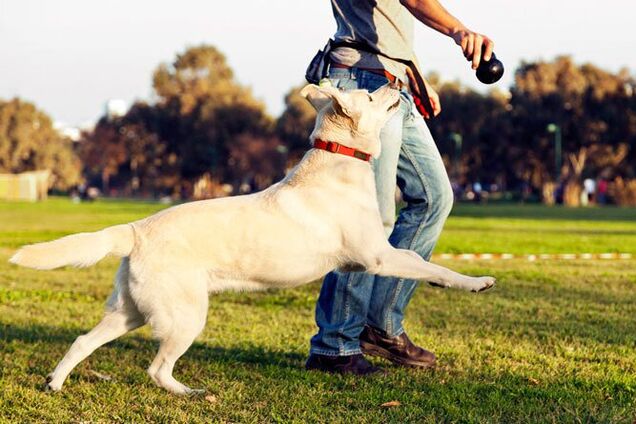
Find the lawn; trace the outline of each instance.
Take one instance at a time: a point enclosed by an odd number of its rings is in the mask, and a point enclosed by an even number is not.
[[[5,261],[19,245],[133,220],[163,208],[159,204],[135,202],[101,202],[77,205],[60,198],[37,204],[0,203],[0,422],[432,422],[634,422],[636,412],[636,260],[579,260],[442,262],[462,272],[498,276],[497,288],[479,295],[421,286],[408,309],[406,329],[413,340],[437,353],[439,364],[435,370],[423,371],[394,367],[380,360],[373,361],[387,368],[387,376],[361,379],[303,371],[309,340],[314,331],[313,310],[319,287],[318,282],[297,289],[255,293],[225,293],[211,297],[208,326],[175,368],[176,377],[192,387],[206,388],[208,397],[177,398],[154,386],[144,371],[157,349],[146,327],[100,349],[75,369],[60,394],[42,391],[44,379],[77,336],[93,327],[100,318],[117,262],[108,258],[92,268],[37,271],[11,266]],[[459,205],[448,222],[436,252],[583,253],[622,252],[636,254],[636,209],[571,209],[534,206],[487,206]],[[399,406],[382,407],[388,401],[399,401]]]

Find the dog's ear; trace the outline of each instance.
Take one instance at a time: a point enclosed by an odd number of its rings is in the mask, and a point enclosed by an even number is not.
[[[341,91],[334,87],[330,86],[320,86],[312,84],[309,84],[301,90],[300,94],[308,100],[317,111],[319,111],[323,108],[332,100],[334,107],[338,113],[351,117],[351,114],[345,97]]]

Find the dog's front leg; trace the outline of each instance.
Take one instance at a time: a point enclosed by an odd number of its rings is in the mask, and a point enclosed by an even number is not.
[[[424,280],[444,287],[457,288],[475,292],[482,291],[491,288],[495,283],[495,278],[487,276],[481,277],[471,277],[450,270],[446,268],[426,261],[415,252],[409,250],[392,248],[384,251],[377,256],[375,264],[368,271],[378,275],[389,276],[419,280]]]

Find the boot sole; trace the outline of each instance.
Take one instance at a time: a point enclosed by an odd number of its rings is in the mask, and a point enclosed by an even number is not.
[[[360,373],[349,370],[345,371],[342,370],[324,366],[309,366],[305,365],[305,371],[314,371],[338,375],[350,375],[364,377],[370,377],[378,375],[383,375],[387,372],[380,367],[375,367],[371,370],[364,373]]]
[[[401,357],[393,354],[387,350],[375,345],[362,341],[360,343],[361,349],[365,355],[366,354],[383,358],[400,365],[423,369],[434,368],[436,361],[430,362],[424,362]]]

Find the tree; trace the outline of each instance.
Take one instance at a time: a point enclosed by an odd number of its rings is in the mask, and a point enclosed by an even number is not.
[[[266,113],[263,104],[254,98],[249,90],[236,82],[223,54],[211,46],[202,45],[190,48],[177,56],[173,63],[160,65],[153,74],[153,87],[157,98],[154,104],[136,103],[124,117],[112,119],[102,118],[93,132],[86,135],[86,147],[82,150],[85,161],[92,174],[101,176],[102,183],[106,188],[112,184],[133,194],[139,192],[160,194],[192,195],[197,187],[217,187],[229,181],[238,181],[233,165],[236,158],[235,146],[240,145],[249,151],[255,151],[245,144],[248,139],[260,146],[255,150],[264,149],[263,142],[269,146],[279,146],[273,135],[273,121]],[[213,193],[206,188],[197,191],[201,193]],[[279,163],[277,152],[275,163]],[[259,179],[265,178],[259,173]]]
[[[251,191],[264,189],[271,185],[277,179],[281,178],[285,163],[285,157],[280,140],[272,136],[245,133],[238,136],[230,147],[228,164],[230,165],[230,180],[236,192],[241,192],[240,187],[247,184]]]
[[[177,159],[175,154],[168,153],[168,143],[160,137],[162,120],[161,110],[143,103],[135,103],[124,116],[112,118],[102,117],[92,132],[86,133],[80,150],[88,176],[99,176],[102,182],[102,190],[107,194],[111,188],[111,180],[115,178],[115,187],[122,189],[128,194],[150,194],[157,195],[171,193],[178,184],[179,176],[176,165]]]
[[[523,63],[515,75],[515,83],[511,91],[512,120],[515,130],[514,140],[521,148],[516,156],[509,159],[519,173],[527,175],[532,185],[538,189],[548,184],[552,185],[559,184],[563,186],[565,198],[576,205],[576,195],[568,194],[568,190],[576,190],[586,174],[596,176],[601,172],[600,167],[607,164],[602,156],[588,153],[614,150],[615,171],[624,166],[621,160],[630,154],[619,153],[633,142],[635,134],[629,123],[634,119],[634,109],[629,107],[630,98],[628,77],[624,74],[613,74],[589,64],[578,66],[568,57],[560,57],[551,62]],[[563,157],[567,159],[561,172],[555,169],[555,146],[552,135],[547,133],[546,128],[550,124],[557,124],[563,135]],[[552,195],[549,190],[545,191],[547,197]],[[561,181],[556,180],[561,173]]]
[[[266,114],[264,105],[253,97],[250,90],[240,85],[236,82],[223,54],[211,46],[203,45],[190,48],[178,56],[172,65],[160,65],[153,75],[153,86],[159,100],[156,106],[164,111],[165,121],[163,137],[169,144],[169,150],[177,155],[181,174],[184,178],[193,180],[210,172],[218,181],[228,178],[228,165],[229,149],[237,136],[244,133],[261,134],[271,134],[273,125],[272,119]]]
[[[0,100],[0,172],[15,173],[44,169],[48,169],[52,172],[51,187],[60,190],[65,190],[81,182],[81,164],[73,149],[72,142],[61,135],[53,128],[51,120],[45,113],[39,110],[31,103],[15,98],[7,102]]]
[[[473,181],[493,182],[505,189],[529,185],[549,203],[555,199],[556,189],[566,204],[575,205],[579,203],[582,180],[588,178],[618,176],[629,179],[636,174],[636,103],[634,80],[626,70],[614,74],[589,64],[577,65],[568,57],[560,57],[550,62],[523,63],[515,75],[515,81],[510,94],[494,91],[482,95],[455,82],[440,82],[436,74],[428,77],[439,93],[443,107],[442,114],[428,124],[449,167],[451,177],[461,183]],[[557,167],[556,134],[548,132],[549,128],[562,134],[561,166]]]
[[[496,183],[505,189],[510,179],[508,164],[504,159],[511,148],[510,141],[512,129],[507,110],[508,97],[500,91],[492,91],[486,94],[479,93],[457,82],[441,82],[436,74],[428,77],[438,92],[442,106],[442,113],[436,118],[427,122],[431,131],[448,166],[452,179],[463,185],[474,181]]]
[[[305,153],[309,146],[309,136],[314,127],[316,116],[316,111],[305,98],[299,94],[304,84],[293,88],[285,95],[285,109],[276,122],[276,127],[275,132],[288,149],[290,162],[296,162]]]

